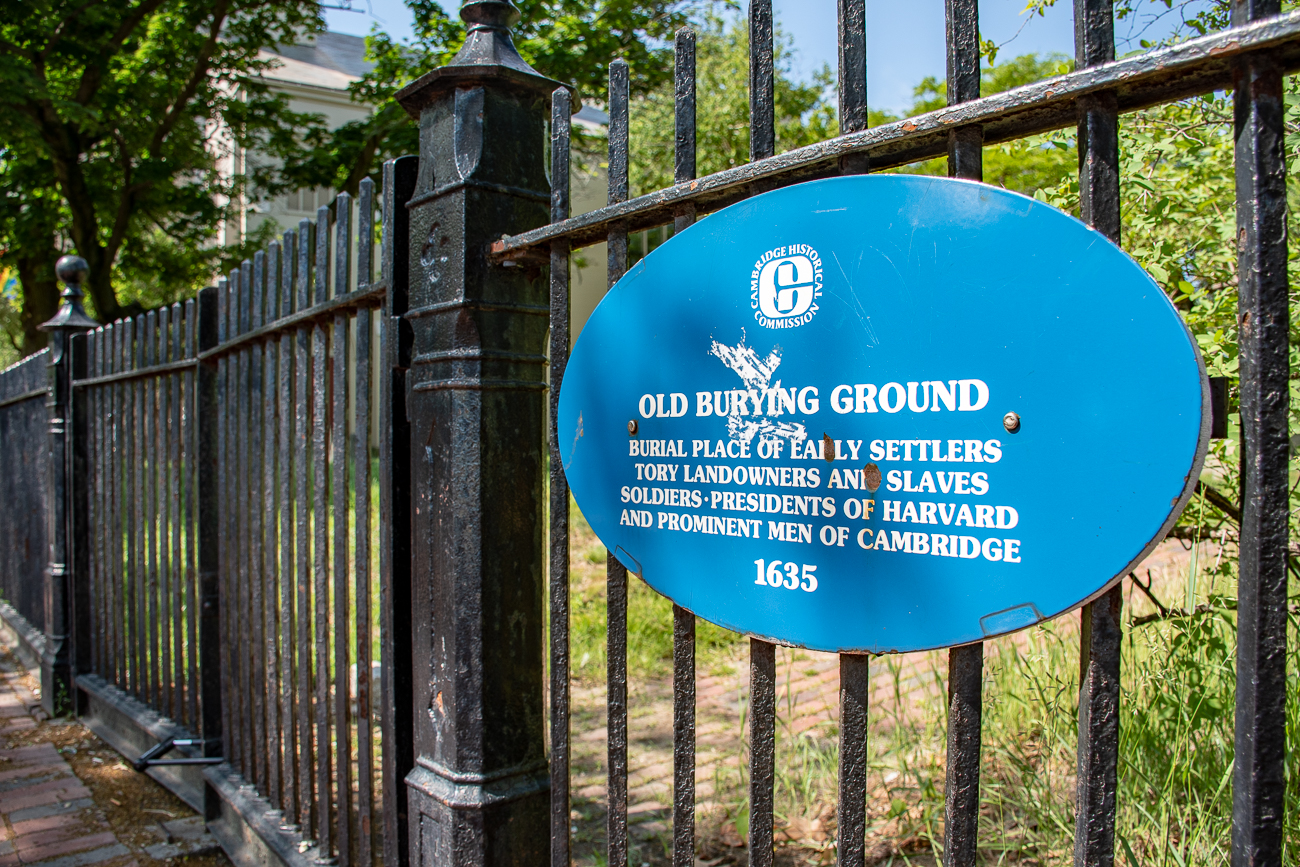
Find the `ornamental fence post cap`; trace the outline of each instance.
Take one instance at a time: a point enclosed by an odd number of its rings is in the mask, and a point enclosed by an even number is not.
[[[460,16],[467,26],[465,42],[457,54],[444,66],[434,69],[399,90],[394,96],[412,118],[416,118],[441,95],[456,88],[480,86],[489,83],[509,85],[548,98],[556,87],[567,87],[574,96],[574,110],[580,107],[572,87],[538,73],[519,54],[513,42],[510,29],[520,16],[519,10],[508,0],[471,0],[461,7]]]
[[[83,295],[81,288],[88,274],[89,269],[88,264],[83,258],[73,255],[65,255],[58,260],[55,267],[56,277],[65,286],[61,295],[62,302],[59,311],[50,319],[38,327],[45,331],[83,331],[95,328],[100,324],[86,314],[82,306]]]

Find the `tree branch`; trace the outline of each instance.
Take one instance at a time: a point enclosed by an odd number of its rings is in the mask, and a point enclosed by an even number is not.
[[[167,110],[155,131],[150,144],[150,152],[156,153],[175,125],[185,107],[194,96],[199,86],[206,78],[210,67],[211,57],[218,44],[221,30],[229,10],[229,0],[221,0],[214,7],[208,36],[196,59],[190,76],[176,98]]]
[[[125,41],[145,19],[159,8],[166,0],[142,0],[133,12],[124,18],[115,32],[101,47],[98,63],[87,63],[73,101],[80,105],[88,105],[99,88],[108,59],[115,55]]]

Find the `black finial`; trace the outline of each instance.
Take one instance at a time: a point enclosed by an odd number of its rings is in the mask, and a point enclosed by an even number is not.
[[[460,14],[467,26],[465,42],[454,58],[446,65],[430,71],[397,92],[396,99],[411,116],[416,118],[438,98],[452,89],[494,81],[526,90],[549,99],[553,89],[562,84],[536,72],[519,54],[513,42],[510,27],[521,18],[519,10],[509,0],[470,0],[461,7]],[[575,94],[573,103],[575,111],[580,105]]]
[[[83,293],[80,288],[88,273],[88,264],[83,258],[66,254],[56,262],[56,277],[65,285],[61,296],[62,302],[59,310],[54,317],[42,324],[40,328],[47,331],[80,331],[95,328],[99,323],[87,316],[82,306]]]
[[[471,0],[464,4],[460,12],[462,19],[470,26],[470,31],[486,29],[508,29],[520,19],[519,10],[509,0]]]
[[[448,66],[502,66],[537,77],[537,72],[521,58],[513,43],[510,28],[520,17],[519,10],[507,0],[472,0],[461,8],[460,15],[468,26],[465,44]]]

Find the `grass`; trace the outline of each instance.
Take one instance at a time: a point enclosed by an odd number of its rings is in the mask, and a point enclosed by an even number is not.
[[[1230,854],[1235,676],[1235,559],[1202,546],[1158,575],[1152,589],[1166,606],[1195,611],[1134,625],[1135,618],[1157,612],[1151,600],[1125,582],[1116,864],[1125,865],[1229,865]],[[1079,643],[1078,614],[986,643],[980,834],[981,863],[1066,864],[1072,860],[1075,808]],[[868,848],[883,863],[931,863],[942,857],[945,762],[945,654],[875,658],[868,774]],[[832,864],[839,736],[833,719],[796,735],[789,726],[793,707],[779,707],[776,801],[778,841],[786,828],[802,835],[785,844],[794,864]],[[573,639],[575,674],[581,681],[604,682],[604,554],[574,509]],[[671,603],[632,577],[629,604],[629,669],[638,678],[671,676]],[[740,761],[715,774],[716,799],[724,805],[719,814],[700,818],[705,852],[740,851],[713,846],[717,839],[744,840],[748,819],[744,705],[736,734]],[[1289,746],[1284,835],[1288,863],[1300,849],[1300,775],[1295,738],[1300,729],[1298,623],[1291,614],[1288,643],[1287,727]],[[723,671],[746,665],[746,639],[700,621],[698,629],[700,672]],[[788,655],[787,674],[795,676],[812,671],[797,653]]]

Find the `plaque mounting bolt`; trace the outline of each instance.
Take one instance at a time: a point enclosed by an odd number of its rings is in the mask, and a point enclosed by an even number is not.
[[[1016,433],[1020,429],[1021,423],[1020,415],[1013,411],[1005,414],[1002,421],[1005,429],[1010,433]]]
[[[629,421],[627,425],[627,429],[629,436],[636,436],[638,431],[638,422],[634,419]]]

